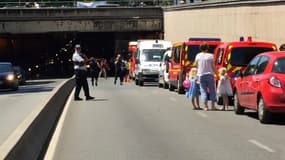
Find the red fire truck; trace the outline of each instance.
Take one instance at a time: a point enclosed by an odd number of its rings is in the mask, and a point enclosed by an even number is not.
[[[137,49],[137,41],[130,41],[128,46],[128,50],[130,53],[130,58],[129,60],[130,64],[130,68],[129,75],[133,80],[135,76],[135,53]]]
[[[189,38],[189,41],[176,43],[173,46],[171,57],[169,64],[169,90],[172,91],[176,88],[179,94],[183,94],[185,91],[185,89],[182,84],[186,74],[191,68],[196,56],[200,51],[199,47],[203,42],[207,42],[208,43],[210,48],[209,52],[213,53],[216,47],[220,44],[221,44],[221,39],[217,38]]]
[[[230,42],[226,42],[221,44],[216,48],[214,53],[215,63],[217,69],[224,67],[227,69],[227,73],[231,79],[231,83],[233,88],[233,92],[235,93],[235,81],[239,72],[243,71],[246,66],[250,61],[250,60],[258,54],[268,51],[273,51],[277,50],[276,44],[269,42],[252,41],[252,37],[248,37],[246,41],[245,42],[243,37],[241,37],[239,41]],[[232,96],[229,99],[230,105],[233,105],[234,100]],[[222,103],[222,98],[218,98],[218,104],[221,105]],[[218,80],[219,76],[216,76],[216,80]]]

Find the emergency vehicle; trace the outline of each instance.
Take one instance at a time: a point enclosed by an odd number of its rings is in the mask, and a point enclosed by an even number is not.
[[[269,51],[276,51],[277,49],[276,44],[269,42],[252,41],[252,37],[248,37],[246,41],[243,40],[242,36],[239,41],[230,42],[226,42],[221,44],[216,48],[214,53],[215,63],[217,70],[222,67],[224,67],[227,69],[227,73],[228,75],[231,79],[231,83],[233,88],[233,92],[235,92],[235,80],[237,79],[237,75],[242,71],[243,71],[252,58],[261,53]],[[233,97],[229,97],[229,104],[232,105],[234,101]],[[221,105],[222,103],[222,98],[218,97],[218,104]],[[215,79],[218,80],[218,74]]]
[[[169,62],[171,55],[172,48],[168,48],[165,52],[163,56],[162,61],[160,65],[159,76],[158,87],[164,87],[162,88],[167,89],[169,85],[168,82],[169,84]]]
[[[128,50],[130,54],[130,58],[129,61],[130,65],[129,68],[130,66],[129,75],[133,80],[135,76],[135,53],[137,49],[137,41],[130,41],[128,45]]]
[[[135,54],[135,84],[138,85],[143,86],[145,81],[146,82],[158,82],[158,78],[160,66],[159,66],[162,61],[163,55],[167,48],[171,47],[172,45],[173,44],[169,41],[161,40],[138,40],[136,53]]]
[[[208,52],[213,53],[216,47],[221,43],[221,39],[217,38],[190,38],[189,40],[185,42],[181,42],[173,44],[173,46],[169,67],[169,90],[172,91],[177,88],[178,93],[181,94],[185,93],[185,89],[182,84],[184,80],[186,75],[190,70],[195,60],[196,55],[200,52],[200,46],[203,42],[207,42],[208,43],[210,48]]]

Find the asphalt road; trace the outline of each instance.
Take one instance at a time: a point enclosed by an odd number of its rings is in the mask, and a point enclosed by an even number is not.
[[[0,146],[0,150],[3,146],[4,148],[3,143],[9,141],[10,136],[14,133],[18,133],[24,128],[19,126],[29,120],[29,115],[33,114],[37,110],[42,109],[46,101],[50,99],[54,93],[53,92],[54,88],[60,85],[65,79],[50,79],[48,80],[36,80],[28,81],[27,85],[20,86],[17,91],[12,91],[8,89],[0,89]]]
[[[270,160],[285,160],[285,120],[278,119],[272,124],[268,125],[260,124],[255,113],[248,110],[245,115],[236,115],[231,111],[199,111],[193,110],[189,99],[182,95],[159,88],[155,85],[149,85],[141,87],[137,86],[132,83],[125,84],[122,86],[113,84],[113,78],[108,80],[100,79],[99,86],[95,87],[89,86],[92,95],[97,98],[93,101],[73,101],[72,96],[67,105],[63,115],[46,156],[46,159],[64,160],[162,160]],[[81,90],[81,98],[84,94]]]

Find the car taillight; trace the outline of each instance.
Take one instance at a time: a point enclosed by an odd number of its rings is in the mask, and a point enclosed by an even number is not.
[[[270,78],[269,81],[270,84],[275,87],[281,88],[281,84],[280,80],[273,76],[273,77]]]

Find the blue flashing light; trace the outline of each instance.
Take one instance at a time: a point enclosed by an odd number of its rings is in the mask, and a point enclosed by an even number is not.
[[[239,40],[242,41],[244,41],[244,37],[242,35]]]

